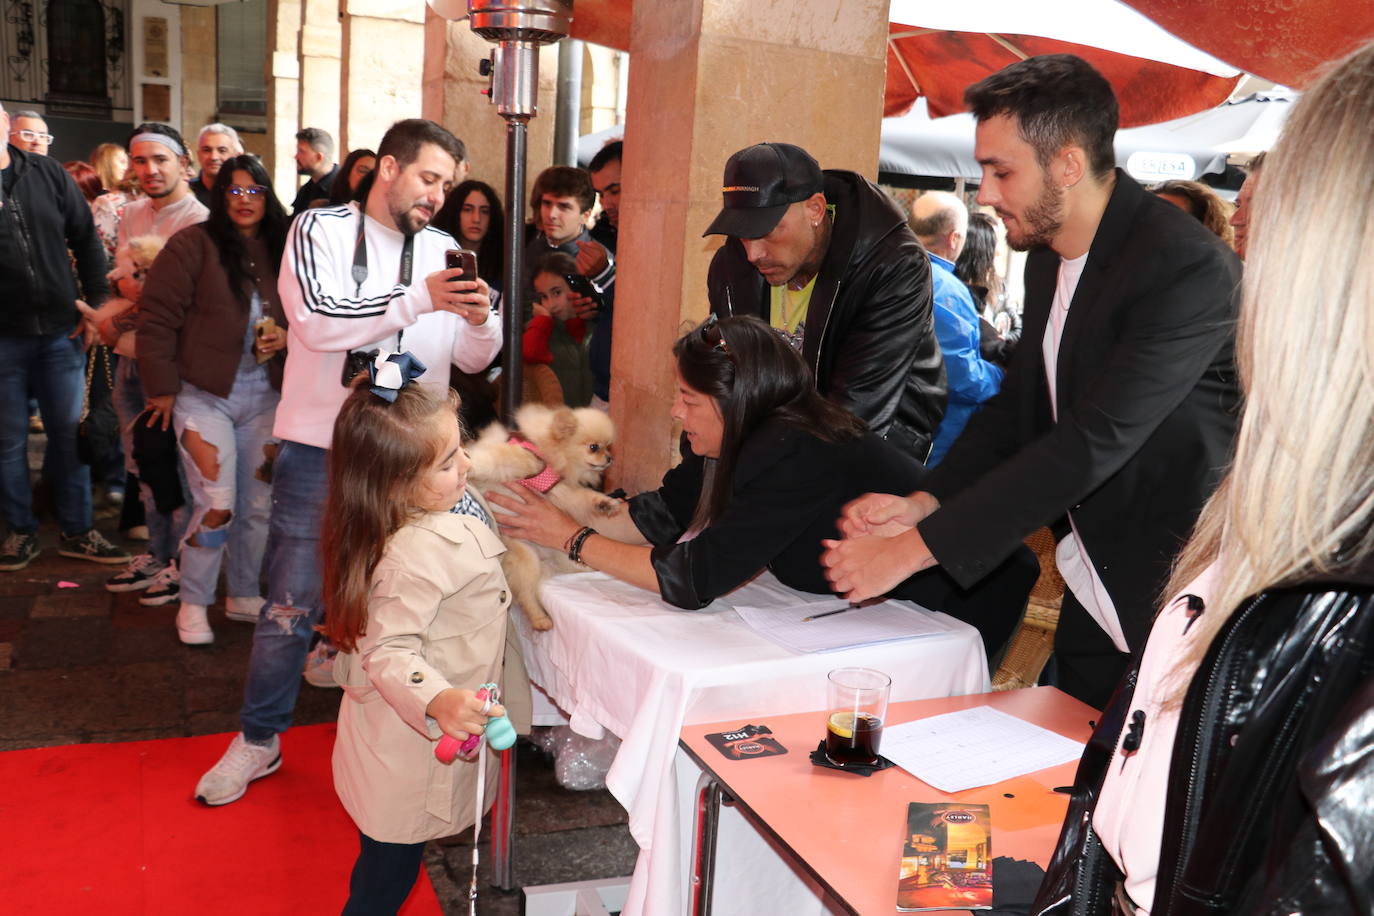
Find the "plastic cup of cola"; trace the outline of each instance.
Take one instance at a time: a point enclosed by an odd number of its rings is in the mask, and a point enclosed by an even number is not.
[[[883,726],[886,716],[892,678],[882,672],[870,668],[849,667],[832,670],[828,675],[828,696],[825,745],[827,758],[837,766],[868,765],[877,764]]]

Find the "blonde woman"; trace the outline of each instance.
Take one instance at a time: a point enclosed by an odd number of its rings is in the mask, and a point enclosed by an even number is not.
[[[92,153],[90,163],[99,179],[103,192],[91,202],[93,217],[108,260],[113,265],[119,223],[124,206],[134,198],[131,189],[136,183],[129,180],[129,157],[124,147],[115,143],[101,143]]]
[[[1119,687],[1080,764],[1072,804],[1034,913],[1368,913],[1374,851],[1374,552],[1374,226],[1352,202],[1374,200],[1374,44],[1342,60],[1304,96],[1271,157],[1256,194],[1237,343],[1246,401],[1232,467],[1204,510],[1179,559],[1138,667]]]

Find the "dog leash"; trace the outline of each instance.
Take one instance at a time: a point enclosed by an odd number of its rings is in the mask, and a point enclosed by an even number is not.
[[[468,739],[477,738],[474,747],[478,754],[472,852],[472,870],[469,891],[469,916],[477,916],[478,875],[481,826],[484,813],[485,773],[487,758],[482,738],[474,735]],[[481,688],[486,694],[481,712],[485,717],[493,704],[498,693],[496,684],[486,684]],[[464,742],[464,750],[468,749],[468,742]]]

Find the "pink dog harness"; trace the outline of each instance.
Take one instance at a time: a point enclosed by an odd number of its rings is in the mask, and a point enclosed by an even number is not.
[[[518,481],[524,486],[539,493],[546,493],[561,480],[561,476],[550,466],[545,461],[545,467],[538,475]],[[516,444],[528,450],[542,461],[544,460],[533,443],[514,434],[509,437],[508,441]]]

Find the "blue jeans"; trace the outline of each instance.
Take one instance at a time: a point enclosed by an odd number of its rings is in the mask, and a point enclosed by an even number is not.
[[[229,554],[226,575],[227,594],[232,597],[252,597],[260,595],[260,578],[270,515],[271,486],[255,478],[255,469],[264,461],[263,445],[270,440],[278,397],[265,370],[258,369],[237,375],[228,398],[221,398],[184,381],[175,401],[174,416],[184,471],[192,500],[192,515],[180,551],[180,585],[182,601],[207,606],[214,603],[219,573],[226,546]],[[217,451],[218,473],[214,479],[208,479],[185,446],[185,435],[192,430]],[[203,519],[211,509],[231,512],[230,520],[217,528],[204,528]]]
[[[119,358],[115,371],[113,403],[119,422],[126,470],[135,474],[139,473],[133,458],[132,425],[146,407],[146,398],[141,382],[137,360],[132,358]],[[187,527],[191,512],[189,502],[168,515],[158,511],[151,486],[140,480],[140,499],[144,507],[146,524],[149,530],[148,553],[164,564],[177,556],[178,547]]]
[[[284,440],[274,463],[268,546],[268,605],[256,624],[241,716],[244,735],[249,742],[261,744],[289,728],[302,679],[302,670],[315,627],[322,619],[320,530],[327,489],[327,450]]]
[[[53,493],[59,525],[64,535],[80,535],[92,528],[90,470],[78,459],[76,433],[83,405],[85,356],[80,341],[68,339],[64,332],[48,335],[22,336],[0,336],[0,513],[13,532],[32,533],[38,528],[33,510],[27,454],[28,412],[25,408],[30,390],[36,395],[48,439],[46,465]]]

